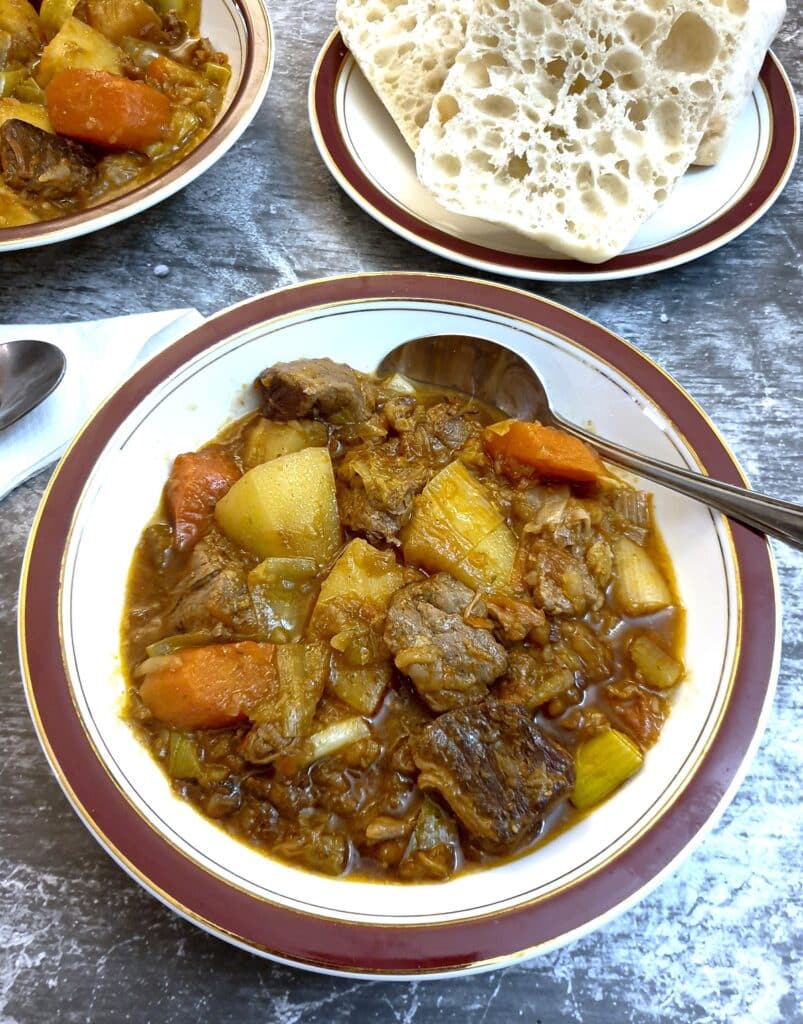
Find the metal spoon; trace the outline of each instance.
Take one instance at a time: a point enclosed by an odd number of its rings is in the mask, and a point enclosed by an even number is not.
[[[15,340],[0,344],[0,430],[5,429],[34,408],[52,393],[63,378],[66,367],[66,359],[60,348],[53,344],[39,340]]]
[[[715,480],[698,473],[678,468],[605,440],[569,422],[553,410],[545,386],[531,366],[520,356],[495,342],[476,337],[457,335],[440,335],[415,339],[400,345],[383,358],[376,372],[381,377],[397,372],[417,381],[461,391],[497,408],[508,416],[554,426],[590,444],[607,460],[707,505],[750,527],[797,547],[803,547],[803,506],[761,495],[741,487]]]

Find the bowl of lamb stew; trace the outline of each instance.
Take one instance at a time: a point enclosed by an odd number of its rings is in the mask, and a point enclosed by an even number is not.
[[[647,494],[616,478],[589,447],[552,428],[510,421],[464,394],[419,387],[400,375],[380,380],[325,357],[276,363],[255,376],[259,411],[239,420],[207,445],[173,460],[160,507],[136,548],[123,627],[129,720],[165,771],[176,793],[230,833],[291,864],[329,874],[399,881],[439,880],[527,849],[597,805],[640,769],[670,710],[672,690],[682,681],[682,607]]]
[[[730,454],[678,386],[618,338],[575,314],[521,293],[464,279],[392,275],[313,283],[253,300],[211,320],[152,362],[118,392],[85,431],[58,470],[32,539],[20,613],[29,697],[53,764],[86,824],[139,880],[180,912],[226,939],[293,963],[358,974],[461,970],[544,949],[593,926],[648,888],[711,822],[743,769],[771,692],[776,653],[773,576],[765,542],[678,496],[617,475],[591,452],[459,394],[372,375],[383,356],[400,342],[434,332],[485,335],[533,360],[567,415],[658,457],[693,467],[701,456],[721,476],[739,474]],[[58,612],[41,617],[43,600]]]

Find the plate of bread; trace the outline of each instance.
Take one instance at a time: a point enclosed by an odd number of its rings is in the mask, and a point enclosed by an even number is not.
[[[797,155],[799,127],[795,97],[780,63],[768,49],[785,16],[785,0],[488,0],[337,0],[337,28],[322,48],[311,78],[309,102],[312,131],[323,160],[344,191],[378,222],[423,248],[470,267],[522,278],[562,280],[615,279],[665,269],[702,256],[741,234],[769,209],[787,182]]]

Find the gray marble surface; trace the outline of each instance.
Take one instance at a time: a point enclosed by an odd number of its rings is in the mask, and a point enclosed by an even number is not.
[[[801,1022],[801,823],[803,629],[802,554],[776,546],[784,613],[783,659],[777,695],[761,747],[729,810],[692,856],[640,904],[596,933],[529,964],[471,978],[403,984],[332,979],[278,966],[224,945],[171,914],[118,869],[80,824],[49,772],[27,715],[18,669],[15,630],[17,584],[25,540],[48,475],[44,472],[0,504],[0,654],[4,698],[0,722],[0,1024],[47,1021],[272,1022],[279,1024],[358,1021],[597,1022]],[[305,119],[308,71],[332,24],[332,0],[276,0],[273,6],[278,61],[267,101],[240,143],[211,171],[179,195],[135,219],[72,243],[1,257],[0,322],[55,321],[192,305],[206,314],[270,288],[329,274],[367,270],[462,271],[392,236],[365,216],[337,189],[318,159]],[[778,205],[746,235],[693,265],[621,284],[524,286],[578,309],[635,342],[674,375],[710,413],[759,489],[801,501],[803,454],[799,425],[803,408],[803,178],[799,166]],[[776,47],[799,94],[803,86],[803,13],[792,9]],[[167,277],[153,274],[157,264],[169,266]]]

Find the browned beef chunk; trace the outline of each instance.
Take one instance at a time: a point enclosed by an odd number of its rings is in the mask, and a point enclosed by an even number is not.
[[[420,772],[418,782],[419,788],[439,791],[448,803],[475,845],[485,852],[508,853],[524,845],[536,835],[546,813],[574,786],[574,762],[569,754],[545,736],[521,706],[488,701],[453,710],[440,716],[413,740],[413,753]]]
[[[425,463],[401,458],[394,454],[390,446],[385,444],[372,447],[361,447],[345,455],[337,470],[337,494],[341,520],[350,530],[364,535],[374,543],[383,540],[396,543],[398,532],[411,515],[413,498],[423,489],[433,472]]]
[[[507,666],[507,652],[494,638],[490,629],[469,625],[464,618],[465,610],[473,603],[470,614],[482,617],[485,610],[481,602],[475,601],[474,591],[443,572],[432,578],[406,585],[394,595],[389,606],[384,637],[394,657],[397,668],[411,679],[422,699],[436,712],[483,699],[491,682],[504,673]]]
[[[388,438],[373,445],[364,445],[347,453],[337,469],[338,502],[343,523],[352,531],[362,534],[375,543],[381,541],[396,543],[399,531],[410,517],[414,497],[421,492],[428,482],[480,430],[479,421],[475,423],[465,411],[465,403],[458,399],[448,398],[428,407],[420,405],[410,395],[388,401],[381,413]]]
[[[256,625],[247,584],[247,567],[241,563],[238,549],[222,535],[212,532],[199,541],[193,550],[186,574],[181,582],[178,598],[166,617],[162,635],[170,635],[184,632],[215,631],[215,635],[224,638],[254,634]]]
[[[6,185],[13,189],[31,194],[49,200],[60,200],[74,195],[91,182],[95,175],[95,162],[86,149],[77,143],[52,134],[18,119],[13,118],[0,125],[0,165]]]
[[[547,613],[553,615],[582,615],[590,609],[598,609],[603,603],[604,595],[583,561],[568,550],[562,550],[544,542],[536,541],[528,548],[524,580],[531,589],[535,603]]]
[[[279,363],[266,369],[259,377],[264,391],[265,404],[262,412],[266,417],[283,421],[301,418],[337,419],[341,423],[360,422],[370,414],[373,404],[353,370],[349,367],[326,358]]]

